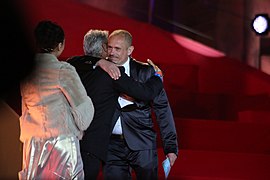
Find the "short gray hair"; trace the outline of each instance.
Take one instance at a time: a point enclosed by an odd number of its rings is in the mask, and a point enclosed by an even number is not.
[[[133,40],[131,33],[126,30],[122,29],[116,29],[118,30],[114,30],[109,36],[109,38],[112,37],[117,36],[119,36],[123,37],[126,43],[127,47],[133,46],[132,45],[132,38]]]
[[[97,30],[91,29],[85,34],[84,38],[83,45],[84,52],[86,56],[87,55],[97,57],[102,57],[103,45],[108,43],[108,36],[109,32],[105,30]]]

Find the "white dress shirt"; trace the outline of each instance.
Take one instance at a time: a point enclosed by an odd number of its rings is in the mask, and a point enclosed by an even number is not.
[[[116,134],[120,135],[122,134],[122,130],[121,121],[120,117],[119,117],[113,129],[112,134]],[[130,101],[120,97],[118,99],[118,103],[119,103],[121,108],[127,105],[132,104],[134,103]],[[129,61],[130,63],[130,58],[128,58],[128,60],[122,65],[125,69],[125,73],[129,76],[130,76],[130,68]]]

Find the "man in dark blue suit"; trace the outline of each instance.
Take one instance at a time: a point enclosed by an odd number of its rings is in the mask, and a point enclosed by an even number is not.
[[[153,124],[151,111],[154,110],[163,143],[163,149],[170,162],[170,166],[173,166],[178,154],[178,150],[177,135],[172,112],[164,88],[150,103],[147,99],[141,100],[127,96],[123,96],[118,99],[121,109],[118,109],[114,115],[114,120],[115,124],[112,130],[108,152],[108,156],[103,171],[105,179],[126,179],[131,179],[131,169],[135,170],[136,178],[146,180],[147,179],[152,180],[158,178],[158,163],[156,139],[156,134],[153,128],[154,124]],[[132,36],[127,30],[116,30],[110,34],[108,42],[108,52],[109,60],[117,64],[125,67],[125,73],[139,82],[146,82],[155,72],[154,68],[148,64],[139,62],[130,57],[134,48],[132,45]]]
[[[93,121],[87,130],[86,130],[82,140],[80,141],[81,153],[84,165],[85,179],[97,179],[101,164],[106,160],[108,145],[112,127],[112,117],[118,106],[117,100],[121,92],[131,95],[139,99],[152,100],[162,89],[163,85],[159,77],[155,76],[145,83],[138,82],[127,76],[124,72],[124,68],[120,66],[121,75],[117,80],[113,80],[99,65],[93,69],[93,67],[98,60],[101,66],[101,62],[100,59],[106,57],[107,53],[107,44],[108,32],[99,30],[91,30],[84,36],[84,50],[86,55],[73,57],[68,60],[76,69],[88,94],[91,98],[94,105],[95,111]]]

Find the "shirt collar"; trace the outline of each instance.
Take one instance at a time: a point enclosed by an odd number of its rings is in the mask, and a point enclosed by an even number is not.
[[[125,73],[129,76],[130,76],[130,65],[129,61],[130,63],[130,59],[128,56],[128,60],[122,65],[125,69]]]

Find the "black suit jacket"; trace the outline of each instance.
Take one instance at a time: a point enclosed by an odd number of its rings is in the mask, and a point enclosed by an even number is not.
[[[116,110],[118,103],[118,98],[121,91],[133,97],[140,99],[152,100],[161,90],[163,86],[162,82],[159,77],[154,76],[148,81],[144,84],[138,82],[127,76],[124,72],[124,67],[120,68],[121,73],[121,77],[117,80],[113,80],[108,74],[99,67],[97,67],[93,71],[93,66],[97,61],[98,59],[93,57],[87,56],[78,56],[72,58],[68,60],[76,69],[88,94],[92,100],[95,109],[94,116],[93,120],[89,127],[86,131],[81,141],[80,140],[81,151],[89,152],[93,154],[105,162],[106,157],[110,134],[111,134],[112,123],[112,119],[113,115]]]
[[[152,102],[141,100],[136,100],[135,104],[137,105],[137,108],[131,111],[127,112],[116,111],[114,115],[114,125],[119,115],[121,116],[121,119],[123,134],[129,147],[133,150],[137,150],[156,149],[156,134],[153,128],[154,126],[151,113],[152,109],[154,110],[160,131],[163,144],[164,154],[173,153],[178,154],[178,148],[177,135],[175,127],[174,120],[173,116],[166,93],[164,89],[157,95]],[[154,73],[154,69],[147,64],[136,61],[131,58],[130,63],[130,76],[136,80],[140,82],[146,82]]]

